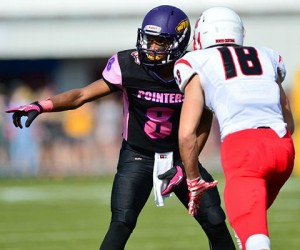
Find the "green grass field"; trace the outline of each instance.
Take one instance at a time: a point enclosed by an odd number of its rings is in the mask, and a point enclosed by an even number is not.
[[[39,180],[0,180],[0,250],[97,250],[103,238],[109,223],[110,215],[109,205],[110,201],[110,192],[112,180],[109,176],[105,178],[89,179]],[[153,196],[151,196],[140,217],[136,228],[127,245],[127,250],[141,250],[209,249],[203,232],[192,218],[174,196],[166,200],[166,206],[158,208],[154,205]],[[277,200],[269,212],[269,223],[271,238],[272,250],[300,249],[300,179],[291,178],[282,191]],[[219,191],[223,192],[223,181],[221,175],[213,176],[219,180]]]

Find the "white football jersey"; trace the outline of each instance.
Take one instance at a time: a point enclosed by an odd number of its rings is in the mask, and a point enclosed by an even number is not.
[[[286,73],[285,67],[281,57],[274,51],[268,48],[262,47],[246,47],[224,46],[189,52],[175,63],[174,74],[179,87],[183,92],[187,83],[194,74],[198,74],[204,91],[205,101],[205,105],[214,112],[218,119],[222,139],[227,135],[237,131],[251,128],[266,127],[271,127],[281,137],[286,134],[286,123],[284,122],[280,103],[280,90],[276,80],[283,81]]]

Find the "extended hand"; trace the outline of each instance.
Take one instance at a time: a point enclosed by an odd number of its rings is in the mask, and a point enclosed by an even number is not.
[[[198,210],[200,206],[200,199],[205,192],[209,189],[214,188],[218,183],[218,181],[208,182],[205,181],[201,178],[199,177],[193,180],[187,180],[187,183],[189,191],[189,198],[188,211],[190,215],[196,216],[198,212]]]
[[[28,105],[24,105],[16,108],[12,108],[5,111],[7,113],[13,113],[12,119],[15,126],[16,127],[23,128],[21,120],[22,115],[23,116],[27,116],[28,118],[26,121],[25,126],[28,127],[30,126],[33,121],[37,116],[43,112],[43,108],[42,107],[38,102],[35,102]]]
[[[179,166],[177,166],[172,168],[166,172],[158,176],[159,179],[164,180],[168,180],[169,182],[166,188],[162,191],[162,195],[164,196],[169,194],[174,191],[172,190],[181,183],[185,176],[184,177],[184,173],[181,167]]]

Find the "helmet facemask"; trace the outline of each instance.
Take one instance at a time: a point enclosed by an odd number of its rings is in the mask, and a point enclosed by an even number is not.
[[[140,59],[144,65],[149,66],[157,66],[164,65],[176,60],[181,57],[182,53],[179,49],[179,43],[176,39],[176,37],[168,34],[162,34],[156,35],[147,33],[141,29],[138,29],[137,49],[139,53]]]

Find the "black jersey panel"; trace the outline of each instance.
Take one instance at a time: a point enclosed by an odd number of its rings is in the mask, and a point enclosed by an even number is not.
[[[128,122],[127,141],[132,147],[143,148],[149,151],[156,152],[164,152],[174,150],[178,150],[178,131],[180,112],[183,100],[183,95],[178,88],[175,82],[166,84],[157,80],[150,76],[144,68],[138,64],[137,52],[133,50],[118,52],[118,59],[120,66],[122,77],[122,86],[126,91],[128,104],[124,106],[128,106],[129,117]]]

